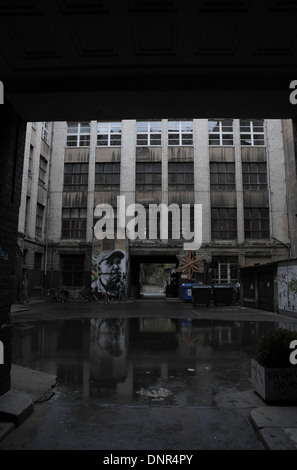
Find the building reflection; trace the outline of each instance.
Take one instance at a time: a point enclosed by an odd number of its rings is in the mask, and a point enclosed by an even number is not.
[[[211,403],[214,381],[219,377],[223,382],[232,378],[238,382],[247,381],[247,372],[242,365],[247,366],[260,336],[267,331],[279,326],[279,323],[242,321],[199,320],[159,318],[132,318],[128,319],[108,318],[55,321],[43,321],[25,325],[16,325],[13,329],[13,363],[56,375],[59,381],[69,386],[79,388],[83,397],[110,399],[120,402],[129,398],[143,399],[148,396],[155,396],[158,400],[158,390],[169,390],[167,401],[171,403],[203,396],[204,403]],[[185,387],[188,393],[185,397]]]

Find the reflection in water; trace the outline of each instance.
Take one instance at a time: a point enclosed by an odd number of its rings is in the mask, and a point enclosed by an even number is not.
[[[91,320],[87,319],[56,321],[42,321],[13,327],[13,363],[57,375],[59,381],[76,390],[80,390],[82,397],[111,402],[140,403],[154,403],[203,405],[212,404],[216,393],[225,388],[236,387],[241,390],[250,389],[250,361],[258,339],[265,332],[280,325],[267,322],[199,320],[156,318],[106,319],[96,318]]]

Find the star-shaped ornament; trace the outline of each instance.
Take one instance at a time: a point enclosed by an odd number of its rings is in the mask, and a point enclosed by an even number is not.
[[[193,271],[203,273],[204,271],[202,267],[201,268],[202,263],[202,261],[201,263],[202,258],[195,258],[194,254],[193,256],[191,250],[189,250],[188,254],[184,256],[182,256],[176,255],[180,262],[180,266],[175,270],[178,272],[182,271],[183,272],[187,272],[188,274],[188,278],[191,279]]]

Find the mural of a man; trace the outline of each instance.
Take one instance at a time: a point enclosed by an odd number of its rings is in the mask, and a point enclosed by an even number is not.
[[[99,255],[96,260],[96,268],[97,278],[92,284],[92,289],[96,292],[107,292],[109,295],[116,296],[119,294],[119,289],[123,288],[125,284],[126,262],[126,253],[121,250],[115,250],[113,251],[102,251]]]

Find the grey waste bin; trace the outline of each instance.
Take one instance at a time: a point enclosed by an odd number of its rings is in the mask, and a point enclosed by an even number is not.
[[[199,304],[205,304],[208,306],[210,305],[212,286],[210,285],[203,285],[195,284],[191,286],[193,287],[192,288],[193,306],[195,307]]]
[[[233,285],[231,284],[216,284],[214,285],[213,286],[213,299],[214,305],[216,305],[220,303],[222,304],[226,304],[227,305],[232,303],[233,295]]]

